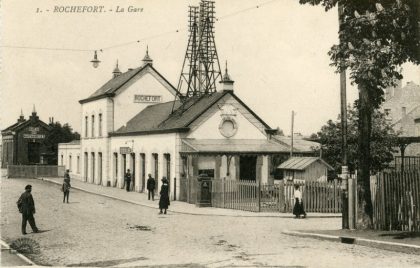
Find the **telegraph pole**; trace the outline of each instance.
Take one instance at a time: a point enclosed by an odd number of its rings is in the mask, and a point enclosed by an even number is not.
[[[346,71],[342,70],[340,74],[340,85],[341,119],[341,128],[342,136],[341,134],[342,150],[342,167],[341,171],[342,185],[343,194],[342,195],[342,229],[349,229],[349,215],[348,210],[349,206],[348,201],[348,165],[347,152],[348,148],[347,143],[347,112],[346,89]],[[338,5],[339,32],[342,30],[343,16],[344,7],[339,0]],[[341,42],[341,36],[340,39],[340,44]]]
[[[294,156],[293,155],[293,150],[294,134],[294,117],[295,113],[292,109],[291,120],[291,142],[290,157]]]

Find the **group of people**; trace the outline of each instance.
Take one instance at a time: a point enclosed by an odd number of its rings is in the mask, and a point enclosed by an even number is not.
[[[35,211],[35,204],[31,193],[32,189],[32,185],[27,185],[25,188],[25,192],[21,195],[17,202],[17,204],[19,211],[22,215],[22,224],[21,228],[22,234],[26,235],[26,227],[28,221],[34,233],[40,232],[36,225],[34,217]],[[170,204],[169,195],[169,183],[166,177],[163,177],[160,193],[159,208],[159,214],[167,214],[167,210]],[[299,188],[299,185],[295,185],[294,197],[295,201],[293,212],[295,218],[306,217],[306,213],[303,206],[302,194]],[[64,175],[64,180],[62,185],[63,199],[63,203],[69,203],[69,196],[71,187],[69,170],[67,169]],[[147,187],[148,193],[148,200],[152,199],[153,202],[156,185],[155,179],[148,173]],[[126,190],[129,192],[130,188],[131,176],[129,168],[124,176],[126,183]]]
[[[168,208],[170,204],[169,197],[169,183],[166,177],[163,177],[161,181],[162,181],[162,183],[160,193],[159,207],[160,211],[159,214],[166,214]],[[148,193],[148,200],[152,199],[153,202],[154,200],[154,196],[156,187],[156,183],[155,179],[150,175],[152,174],[148,174],[147,184],[146,186]],[[124,178],[126,186],[126,191],[129,192],[130,190],[131,176],[130,169],[127,169],[127,171],[124,176]]]

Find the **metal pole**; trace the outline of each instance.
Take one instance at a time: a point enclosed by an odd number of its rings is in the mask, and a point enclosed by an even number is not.
[[[341,172],[343,192],[342,199],[342,229],[349,229],[348,208],[348,171],[347,148],[347,113],[346,88],[346,73],[343,69],[340,74],[340,89],[341,111],[341,127],[342,135],[341,139],[342,143],[342,172]],[[338,2],[338,9],[339,29],[341,32],[341,26],[343,22],[342,18],[344,9],[341,3],[342,2]],[[341,37],[340,40],[341,43]]]
[[[293,150],[294,134],[294,112],[292,109],[291,122],[291,142],[290,157],[294,156],[293,155]]]

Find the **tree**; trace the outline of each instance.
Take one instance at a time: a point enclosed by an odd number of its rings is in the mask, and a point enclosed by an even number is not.
[[[327,11],[338,5],[341,11],[341,22],[339,32],[340,43],[332,46],[329,53],[333,66],[337,67],[337,72],[341,72],[347,69],[350,71],[350,78],[352,82],[357,84],[359,93],[359,103],[358,107],[359,117],[359,135],[358,139],[359,147],[358,183],[359,187],[358,192],[358,219],[357,228],[371,228],[373,214],[369,178],[370,174],[371,160],[370,142],[374,109],[378,108],[383,101],[384,89],[389,86],[395,86],[396,80],[402,78],[400,66],[407,61],[418,65],[420,61],[420,1],[416,0],[300,0],[300,4],[323,5]]]
[[[80,140],[80,133],[74,132],[70,125],[66,123],[62,126],[60,122],[53,122],[48,125],[52,128],[47,136],[44,142],[44,144],[48,149],[49,152],[51,152],[51,156],[49,160],[49,163],[57,165],[58,161],[57,157],[58,153],[58,143],[64,143],[69,142],[75,140]]]
[[[377,172],[387,168],[389,163],[393,160],[393,154],[391,153],[398,151],[394,148],[398,147],[397,136],[392,127],[385,118],[385,114],[377,110],[375,110],[373,114],[372,125],[372,137],[370,145],[371,154],[370,167],[371,172]],[[337,121],[329,120],[316,135],[322,146],[322,157],[331,165],[335,168],[335,171],[339,173],[342,165],[342,157],[341,134],[342,130],[341,126],[340,115]],[[359,149],[358,138],[359,134],[358,123],[358,111],[356,105],[352,107],[349,106],[347,116],[348,132],[348,161],[350,173],[354,173],[359,165],[358,153]]]

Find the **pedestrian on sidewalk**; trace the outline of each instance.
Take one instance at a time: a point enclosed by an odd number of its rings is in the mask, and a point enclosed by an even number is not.
[[[31,193],[32,187],[31,185],[27,185],[25,188],[25,192],[21,195],[17,202],[17,204],[19,211],[22,215],[22,218],[21,231],[23,235],[27,235],[26,230],[27,221],[29,221],[29,223],[34,233],[40,232],[38,228],[37,228],[33,214],[35,214],[35,206],[33,198]]]
[[[126,185],[126,191],[129,192],[130,190],[131,176],[130,169],[127,169],[127,171],[124,176],[124,178]]]
[[[306,213],[304,210],[303,204],[302,195],[301,191],[299,189],[299,185],[295,184],[294,187],[295,189],[294,194],[295,202],[293,210],[293,214],[295,215],[295,218],[300,218],[300,217],[302,214],[304,219],[306,217]]]
[[[149,201],[152,197],[152,201],[154,201],[154,197],[155,185],[156,185],[155,180],[151,175],[152,174],[148,174],[147,186],[148,194],[148,199]]]
[[[64,194],[63,198],[63,202],[64,204],[66,199],[68,204],[69,202],[69,195],[71,186],[70,181],[69,169],[67,169],[64,175],[64,179],[62,187],[63,194]]]
[[[167,177],[163,177],[161,181],[162,181],[162,184],[160,192],[159,208],[160,210],[159,214],[162,214],[162,210],[164,210],[163,214],[167,214],[167,210],[169,205],[170,205],[169,196],[169,189],[168,180],[165,178]]]

